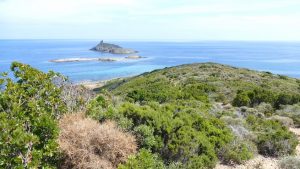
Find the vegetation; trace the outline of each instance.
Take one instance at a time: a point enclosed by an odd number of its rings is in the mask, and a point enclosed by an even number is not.
[[[264,155],[271,156],[282,156],[287,155],[294,154],[296,146],[298,145],[298,141],[297,137],[284,126],[282,125],[278,122],[271,120],[259,119],[252,116],[249,116],[247,120],[250,125],[251,125],[253,129],[257,134],[257,139],[256,141],[259,152],[260,153]]]
[[[67,79],[54,72],[44,73],[21,63],[13,63],[11,68],[14,78],[10,78],[4,73],[0,81],[0,168],[118,168],[122,169],[137,168],[186,169],[203,168],[213,168],[218,161],[228,164],[240,164],[252,158],[258,153],[265,156],[280,157],[294,154],[298,141],[295,135],[287,129],[294,125],[299,126],[300,85],[299,80],[266,72],[258,72],[211,63],[184,65],[155,71],[124,80],[114,80],[98,90],[98,95],[94,94],[82,87],[70,84]],[[286,162],[281,163],[287,166]]]
[[[137,155],[133,156],[131,156],[125,164],[123,164],[119,165],[118,169],[164,169],[165,167],[161,159],[156,155],[151,153],[149,150],[141,149],[139,153]]]
[[[84,117],[84,114],[69,114],[64,117],[60,120],[60,126],[61,130],[59,138],[59,142],[60,148],[63,153],[63,164],[59,167],[64,168],[76,168],[80,169],[84,168],[95,169],[101,168],[106,169],[111,169],[116,168],[118,164],[126,161],[129,155],[135,154],[137,147],[135,139],[131,134],[120,131],[113,122],[107,122],[100,124],[97,121]]]
[[[280,168],[283,169],[299,169],[300,167],[300,159],[299,157],[287,156],[289,157],[284,157],[284,158],[280,160]]]
[[[241,164],[250,159],[255,155],[256,151],[256,146],[251,142],[244,141],[237,138],[236,139],[226,146],[222,147],[222,148],[219,155],[223,163],[230,164]]]
[[[289,105],[285,105],[281,106],[281,108],[280,109],[276,111],[276,115],[277,114],[281,116],[283,116],[290,117],[292,119],[294,124],[298,127],[300,127],[300,104],[298,103],[299,104]]]
[[[43,166],[47,168],[55,167],[59,156],[58,145],[56,141],[59,131],[58,132],[57,118],[67,110],[66,106],[60,99],[61,88],[54,85],[50,80],[59,75],[53,72],[45,73],[39,71],[26,65],[15,62],[11,65],[11,71],[13,72],[15,79],[10,79],[4,75],[1,81],[0,104],[0,168],[36,168],[39,166]]]
[[[104,94],[106,90],[123,99],[118,106],[110,106],[110,109],[104,110],[95,117],[103,119],[111,119],[115,120],[129,131],[133,131],[138,139],[139,146],[147,149],[154,153],[159,154],[166,166],[170,163],[180,163],[183,168],[193,168],[213,167],[218,157],[223,163],[242,163],[251,158],[257,153],[269,156],[281,156],[293,154],[298,143],[297,138],[284,126],[290,126],[294,124],[287,117],[276,116],[278,109],[284,105],[294,104],[299,102],[300,95],[299,84],[297,80],[283,76],[274,75],[270,73],[252,71],[245,69],[240,69],[218,64],[207,63],[186,65],[158,70],[125,80],[114,82],[100,89]],[[216,102],[230,103],[238,108],[219,108],[215,107]],[[196,138],[201,135],[201,144]],[[196,149],[203,149],[199,152],[193,150]],[[96,114],[92,110],[90,114]]]

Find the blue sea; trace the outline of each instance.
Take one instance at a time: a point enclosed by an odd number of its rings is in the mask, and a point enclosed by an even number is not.
[[[49,60],[67,58],[88,58],[101,57],[105,58],[109,57],[120,58],[126,57],[128,55],[114,55],[88,50],[100,42],[97,40],[0,40],[0,72],[8,71],[11,62],[17,61],[29,64],[36,68],[44,71],[53,70],[61,73],[69,77],[71,81],[75,82],[91,80],[103,80],[136,75],[158,69],[182,64],[208,62],[214,62],[252,69],[265,71],[300,78],[300,42],[254,42],[222,41],[176,42],[143,42],[109,41],[112,43],[139,51],[139,55],[147,58],[136,60],[129,60],[110,62],[81,62],[55,63],[49,62]]]

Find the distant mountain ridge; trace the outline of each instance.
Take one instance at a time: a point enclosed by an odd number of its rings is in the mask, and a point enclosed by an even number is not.
[[[117,45],[108,43],[104,43],[103,39],[99,44],[92,48],[91,50],[102,52],[116,54],[131,54],[136,53],[138,52],[132,49],[123,48]]]

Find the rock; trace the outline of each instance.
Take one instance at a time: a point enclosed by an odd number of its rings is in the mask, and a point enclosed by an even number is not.
[[[103,52],[115,54],[131,54],[136,53],[138,52],[131,49],[129,49],[123,48],[117,45],[106,43],[103,42],[103,39],[99,44],[91,49],[91,50]]]
[[[58,59],[50,60],[49,62],[59,63],[70,62],[81,62],[94,61],[98,61],[107,62],[120,61],[124,59],[114,58],[66,58],[64,59]]]
[[[144,57],[137,55],[132,55],[134,56],[130,56],[124,57],[127,59],[139,59],[144,58]]]
[[[97,60],[101,61],[106,62],[118,61],[116,59],[108,58],[100,58]]]

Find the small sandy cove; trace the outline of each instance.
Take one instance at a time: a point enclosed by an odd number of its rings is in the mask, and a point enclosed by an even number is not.
[[[106,85],[108,81],[111,81],[109,80],[103,80],[101,81],[85,81],[77,83],[77,85],[81,85],[90,90],[95,90],[93,89],[99,88],[105,85],[105,83]]]

